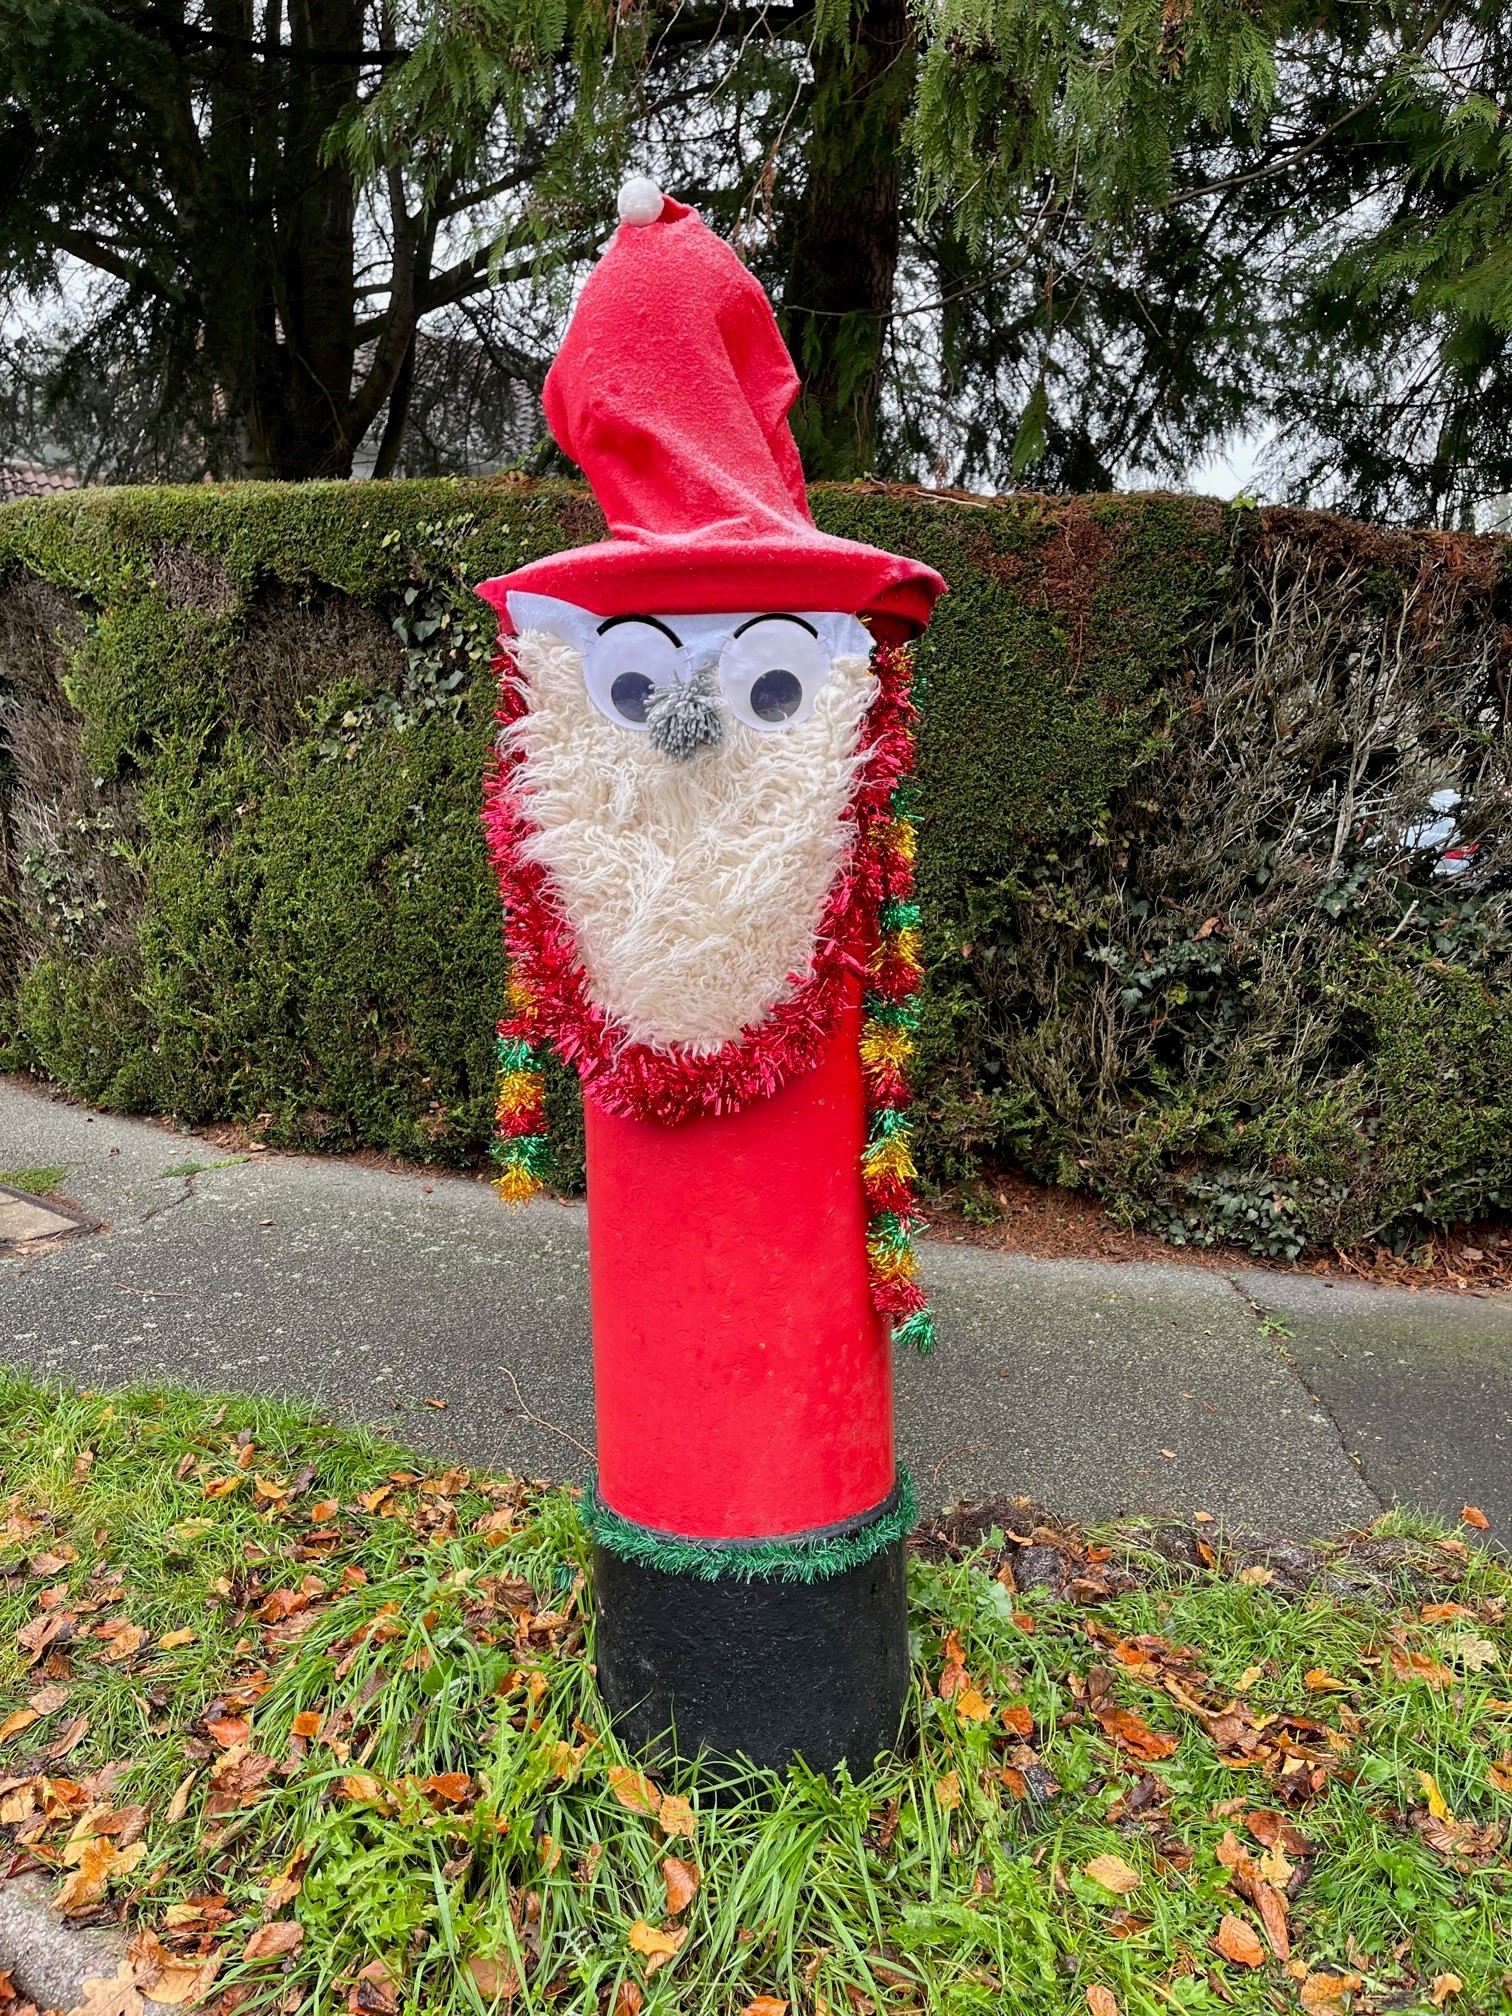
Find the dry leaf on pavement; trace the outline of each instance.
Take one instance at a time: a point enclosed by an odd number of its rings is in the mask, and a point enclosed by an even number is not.
[[[123,1959],[115,1977],[93,1976],[84,1981],[84,2000],[68,2012],[68,2016],[145,2016],[145,2005],[132,1979],[132,1963]]]
[[[220,1960],[216,1957],[195,1961],[173,1954],[150,1929],[143,1928],[130,1942],[126,1953],[133,1966],[135,1985],[149,2003],[173,2007],[192,2006],[209,1991],[220,1969]]]
[[[1228,1913],[1223,1916],[1214,1944],[1217,1950],[1224,1958],[1246,1967],[1257,1968],[1264,1964],[1265,1954],[1259,1937],[1248,1922],[1234,1914]]]
[[[1460,1517],[1461,1523],[1476,1530],[1488,1530],[1490,1521],[1480,1508],[1468,1505],[1463,1506]]]

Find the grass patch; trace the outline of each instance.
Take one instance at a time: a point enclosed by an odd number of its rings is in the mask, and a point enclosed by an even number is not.
[[[1192,1565],[1172,1565],[1137,1525],[1086,1535],[926,1536],[910,1564],[918,1754],[853,1783],[794,1774],[735,1787],[707,1767],[643,1777],[604,1727],[592,1679],[585,1540],[572,1494],[497,1475],[431,1469],[371,1436],[256,1398],[50,1392],[1,1376],[0,1819],[20,1856],[53,1868],[79,1916],[126,1915],[141,1985],[196,1994],[213,2010],[481,2016],[489,2009],[732,2016],[766,1995],[807,2016],[1162,2016],[1174,2011],[1507,2009],[1512,1925],[1504,1840],[1512,1805],[1507,1569],[1460,1539],[1401,1518],[1307,1555],[1192,1539]],[[1064,1594],[1016,1589],[1053,1542],[1073,1578]]]
[[[59,1193],[67,1171],[60,1166],[44,1166],[35,1168],[8,1171],[0,1170],[0,1185],[38,1196],[47,1196]]]

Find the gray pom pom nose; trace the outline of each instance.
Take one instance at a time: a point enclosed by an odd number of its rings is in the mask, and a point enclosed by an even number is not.
[[[650,743],[660,753],[675,760],[690,760],[701,747],[717,747],[722,739],[723,723],[716,680],[711,670],[700,670],[688,681],[676,681],[655,687],[647,704],[645,716]]]

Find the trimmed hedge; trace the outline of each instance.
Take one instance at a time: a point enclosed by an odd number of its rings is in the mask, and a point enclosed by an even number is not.
[[[1418,1234],[1425,1223],[1475,1219],[1512,1196],[1509,692],[1512,688],[1512,574],[1505,540],[1382,531],[1317,514],[1239,510],[1174,496],[983,500],[858,485],[815,489],[822,526],[927,558],[952,584],[922,651],[921,892],[929,924],[930,1004],[921,1065],[929,1172],[990,1213],[997,1167],[1094,1187],[1120,1211],[1179,1240],[1238,1237],[1263,1252]],[[248,1121],[288,1146],[374,1146],[469,1167],[487,1154],[502,962],[477,806],[491,727],[490,621],[470,583],[602,530],[592,502],[573,485],[500,481],[92,492],[0,508],[0,1066],[42,1071],[101,1106]],[[1433,790],[1457,790],[1464,873],[1441,873],[1438,848],[1413,843]],[[555,1122],[575,1171],[573,1087],[557,1080]]]

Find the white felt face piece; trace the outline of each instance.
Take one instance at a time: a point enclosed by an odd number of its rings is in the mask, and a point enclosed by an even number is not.
[[[637,1043],[705,1055],[754,1028],[808,976],[825,904],[850,844],[852,828],[843,816],[856,782],[862,725],[877,691],[866,630],[850,617],[668,617],[666,648],[637,638],[635,660],[620,646],[594,670],[598,618],[552,603],[552,628],[533,626],[522,597],[510,597],[525,710],[505,733],[520,759],[513,777],[534,830],[524,849],[545,871],[575,939],[589,997]],[[638,693],[614,684],[632,674],[662,688],[671,679],[704,677],[718,653],[719,738],[683,761],[662,752],[633,718]]]

